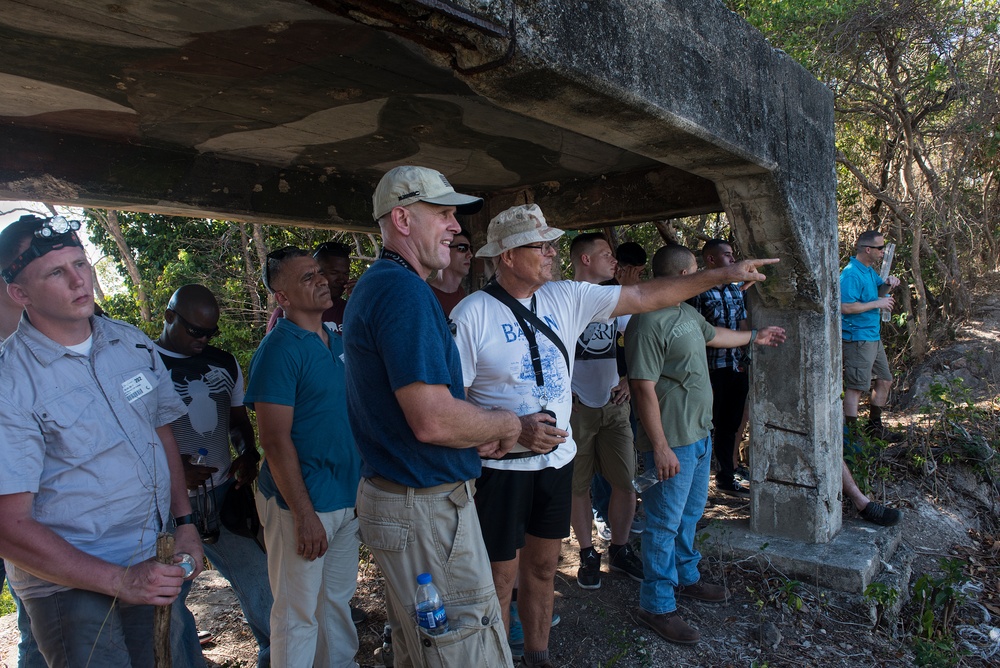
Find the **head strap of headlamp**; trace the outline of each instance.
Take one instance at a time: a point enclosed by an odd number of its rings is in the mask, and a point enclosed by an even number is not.
[[[7,267],[3,268],[0,274],[8,284],[12,283],[17,276],[28,264],[50,252],[69,247],[82,247],[83,245],[75,232],[81,226],[78,221],[70,221],[61,216],[57,216],[47,219],[43,219],[31,238],[31,242],[28,248],[14,259]]]

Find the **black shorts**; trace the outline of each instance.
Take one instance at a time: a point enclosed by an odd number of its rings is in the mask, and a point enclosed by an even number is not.
[[[569,536],[572,495],[573,464],[571,462],[559,469],[547,468],[540,471],[513,471],[483,468],[481,476],[476,483],[475,501],[486,548],[491,562],[514,560],[518,550],[525,545],[525,534],[544,539],[562,539]]]

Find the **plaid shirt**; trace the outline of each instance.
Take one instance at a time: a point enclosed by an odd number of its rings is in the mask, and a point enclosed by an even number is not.
[[[738,331],[741,321],[747,318],[743,293],[737,283],[712,288],[690,299],[688,303],[698,310],[709,324]],[[728,368],[738,371],[743,367],[743,354],[740,348],[721,348],[707,347],[707,354],[709,370]]]

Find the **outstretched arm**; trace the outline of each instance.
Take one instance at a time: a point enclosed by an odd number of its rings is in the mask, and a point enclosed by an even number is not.
[[[716,335],[711,341],[707,342],[706,346],[717,348],[733,348],[746,346],[750,343],[775,347],[784,342],[786,338],[784,328],[772,326],[760,330],[738,331],[720,327],[715,327]]]
[[[742,281],[747,282],[763,281],[767,277],[758,271],[760,267],[779,262],[777,258],[769,259],[750,259],[728,266],[681,276],[661,277],[633,285],[622,286],[619,301],[611,316],[648,312],[676,305],[717,285]]]

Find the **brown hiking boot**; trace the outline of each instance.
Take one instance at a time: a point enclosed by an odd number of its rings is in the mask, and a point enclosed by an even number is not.
[[[680,644],[696,644],[700,638],[699,632],[684,621],[677,611],[663,614],[653,614],[639,607],[637,617],[640,625],[650,629],[666,640]]]
[[[685,586],[679,586],[677,589],[677,595],[683,597],[711,603],[722,603],[729,599],[729,591],[724,587],[699,581],[693,584]]]

